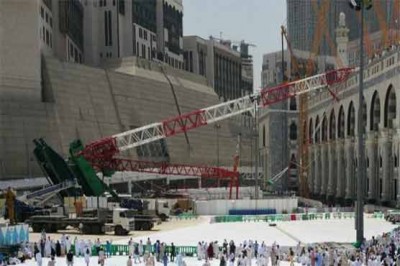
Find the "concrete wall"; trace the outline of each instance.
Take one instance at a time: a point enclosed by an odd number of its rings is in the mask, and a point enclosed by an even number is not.
[[[278,214],[283,212],[281,211],[286,211],[290,213],[294,208],[297,208],[298,204],[297,198],[283,198],[279,199],[272,199],[250,200],[221,200],[199,201],[195,201],[195,210],[196,214],[201,215],[228,215],[230,209],[260,209],[275,208]]]
[[[2,88],[0,92],[1,98],[15,98],[17,94],[19,99],[26,101],[37,100],[40,93],[40,45],[39,20],[40,16],[39,5],[39,1],[35,0],[21,0],[17,1],[9,0],[1,0],[0,5],[0,84]],[[36,25],[36,27],[27,27],[27,25]]]
[[[169,84],[165,76],[157,69],[151,70],[138,66],[137,62],[132,61],[134,74],[126,74],[120,69],[99,69],[72,63],[62,62],[53,58],[44,58],[44,87],[41,101],[22,102],[19,98],[12,99],[0,98],[0,178],[4,179],[14,177],[43,176],[32,156],[33,145],[32,138],[44,137],[60,154],[67,155],[69,143],[76,138],[82,139],[85,143],[129,129],[165,119],[178,114],[177,107]],[[188,133],[189,146],[183,134],[166,140],[171,162],[199,164],[216,164],[216,134],[212,124]],[[196,80],[195,76],[187,75],[183,79],[180,72],[166,67],[166,72],[174,86],[178,104],[183,112],[209,106],[218,102],[217,98],[212,89],[202,84],[200,79]],[[230,131],[230,121],[224,121],[220,130],[220,165],[232,167],[236,144],[236,137]],[[249,148],[242,146],[242,165],[248,164]],[[134,151],[129,154],[123,154],[136,158]]]

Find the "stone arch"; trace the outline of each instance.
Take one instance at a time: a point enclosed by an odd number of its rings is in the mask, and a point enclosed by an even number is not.
[[[355,110],[353,102],[351,101],[349,106],[347,120],[347,135],[353,137],[355,136],[355,122],[356,124],[355,115]]]
[[[336,138],[336,117],[334,111],[335,110],[332,110],[330,115],[329,124],[329,139],[331,140],[335,140]]]
[[[380,117],[381,111],[380,104],[380,100],[379,95],[377,91],[375,91],[372,98],[370,110],[370,130],[373,131],[378,131],[379,129]]]
[[[326,115],[325,113],[323,118],[322,125],[322,142],[327,141],[328,133],[328,124],[326,116]]]
[[[341,105],[339,111],[338,126],[337,124],[338,134],[338,138],[343,139],[345,136],[345,117],[343,105]]]
[[[315,141],[313,142],[318,143],[320,142],[320,135],[321,129],[319,116],[316,117],[315,128]]]
[[[309,143],[311,143],[312,144],[314,139],[313,136],[313,131],[314,133],[313,126],[313,121],[311,117],[310,119],[308,127],[309,125],[308,135],[309,133],[308,137]]]
[[[397,110],[396,101],[396,96],[395,91],[392,85],[390,85],[387,91],[385,99],[384,114],[384,127],[387,128],[393,128],[393,121],[396,117],[396,108]]]

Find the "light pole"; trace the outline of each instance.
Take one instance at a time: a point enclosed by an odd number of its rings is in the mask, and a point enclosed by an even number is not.
[[[254,127],[255,147],[255,193],[255,199],[258,200],[259,196],[259,187],[258,189],[259,183],[259,175],[258,171],[259,159],[259,144],[258,125],[259,121],[258,116],[259,115],[258,110],[259,110],[257,107],[258,103],[256,100],[254,103]]]
[[[214,127],[216,130],[216,134],[217,148],[216,146],[217,152],[217,166],[219,169],[220,165],[220,158],[219,141],[219,130],[221,127],[222,126],[218,123],[214,125]],[[216,186],[220,187],[220,180],[218,177],[217,183],[218,185]]]
[[[363,95],[363,90],[364,54],[364,9],[367,8],[368,9],[372,7],[372,3],[371,0],[350,0],[350,5],[355,9],[359,11],[361,16],[360,37],[360,59],[359,82],[359,94],[358,123],[358,161],[357,190],[356,213],[356,241],[357,245],[361,245],[364,239],[364,219],[363,215],[364,203],[364,187],[366,175],[365,152],[365,140],[364,142],[365,132],[364,113],[363,104],[364,100]]]

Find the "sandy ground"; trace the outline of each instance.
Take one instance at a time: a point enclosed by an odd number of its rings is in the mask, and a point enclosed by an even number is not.
[[[164,232],[174,230],[180,228],[185,228],[194,226],[205,223],[209,223],[210,217],[198,217],[197,219],[185,220],[178,220],[174,218],[155,226],[151,231],[131,231],[128,236],[116,236],[112,233],[108,233],[104,235],[88,235],[82,234],[77,230],[72,229],[70,230],[62,230],[57,233],[47,234],[47,235],[56,240],[60,239],[61,235],[64,233],[74,238],[76,235],[79,239],[83,239],[95,241],[98,237],[103,243],[107,240],[111,240],[114,242],[118,240],[125,240],[131,237],[149,236],[160,232]],[[31,242],[36,242],[40,239],[41,235],[40,233],[35,233],[31,232],[29,236]],[[122,242],[125,243],[125,241]]]

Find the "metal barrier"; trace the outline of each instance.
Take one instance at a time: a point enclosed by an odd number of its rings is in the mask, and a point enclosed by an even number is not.
[[[267,222],[290,221],[313,220],[318,220],[341,219],[350,219],[355,217],[354,212],[328,212],[324,213],[298,213],[286,214],[264,215],[231,215],[215,216],[212,221],[216,223],[237,222],[258,222],[263,221]],[[376,213],[371,217],[376,218],[383,218],[383,213]]]
[[[110,255],[115,256],[127,256],[129,253],[129,245],[125,245],[119,244],[114,245],[112,244],[110,248],[110,251],[107,250],[107,246],[103,244],[102,243],[101,247],[104,251],[106,253],[110,252]],[[193,256],[197,255],[197,247],[195,246],[175,246],[176,254],[181,253],[185,255],[186,256]],[[98,251],[96,246],[93,246],[91,252],[92,256],[96,256],[98,255]],[[166,246],[165,248],[165,252],[170,253],[171,251],[171,246]],[[75,246],[71,244],[71,250],[74,255],[76,255],[75,252]],[[154,246],[153,244],[149,253],[155,253]],[[144,244],[143,247],[144,252],[148,252],[146,244],[145,246]],[[79,255],[83,256],[83,253]]]

